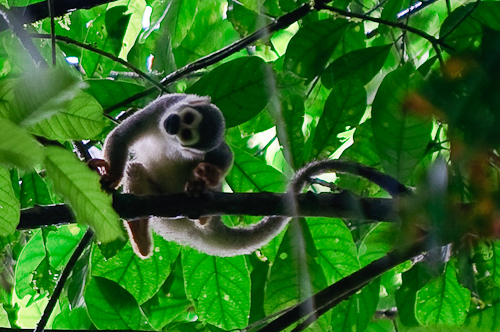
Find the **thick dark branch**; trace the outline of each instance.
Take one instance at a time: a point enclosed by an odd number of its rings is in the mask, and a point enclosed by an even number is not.
[[[137,196],[130,194],[115,194],[113,204],[115,209],[121,217],[129,219],[151,215],[170,217],[185,215],[194,218],[204,215],[244,215],[261,216],[272,215],[297,216],[290,208],[286,195],[266,192],[258,193],[220,193],[216,192],[198,197],[190,197],[183,193],[175,194],[148,196]],[[299,216],[321,216],[354,220],[393,221],[398,220],[394,199],[372,198],[363,198],[346,191],[338,194],[324,193],[318,194],[308,193],[297,195],[298,209]],[[19,229],[30,229],[42,226],[74,222],[74,216],[68,206],[61,204],[48,206],[39,206],[22,211]]]
[[[22,24],[31,23],[44,19],[50,16],[47,2],[45,1],[22,7],[11,7],[9,11],[16,16],[17,20]],[[117,0],[53,0],[54,14],[55,17],[61,16],[78,9],[89,9],[99,5],[105,4]],[[5,21],[0,19],[0,31],[8,29],[9,25]]]

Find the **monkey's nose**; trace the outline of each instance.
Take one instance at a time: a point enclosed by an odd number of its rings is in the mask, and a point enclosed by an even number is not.
[[[176,114],[170,114],[164,122],[164,127],[167,133],[171,135],[174,135],[178,133],[180,128],[180,116]]]

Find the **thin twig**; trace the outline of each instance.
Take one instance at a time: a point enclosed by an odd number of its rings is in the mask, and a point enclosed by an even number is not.
[[[52,59],[52,65],[56,67],[56,49],[55,28],[54,7],[53,0],[47,0],[47,2],[50,18],[50,29],[51,39]]]
[[[112,54],[102,50],[96,48],[88,44],[82,43],[72,39],[64,36],[57,35],[53,37],[55,38],[57,40],[68,43],[68,44],[72,44],[90,51],[108,58],[123,65],[154,85],[163,92],[169,92],[161,84],[139,69],[130,63]],[[52,36],[48,34],[43,34],[33,33],[28,35],[33,38],[38,38],[47,39],[52,38]],[[153,87],[153,91],[155,90]]]
[[[64,286],[73,268],[81,255],[92,239],[94,234],[92,230],[88,228],[64,269],[57,284],[51,297],[37,326],[34,331],[39,332],[45,331],[44,330],[61,294]]]
[[[199,59],[175,71],[163,78],[160,82],[163,86],[167,86],[175,81],[188,75],[197,70],[210,66],[245,48],[261,38],[269,35],[276,31],[283,29],[307,15],[312,9],[309,4],[305,4],[295,10],[279,18],[274,22],[262,28],[250,35],[206,56]],[[105,110],[108,113],[125,106],[154,92],[154,89],[149,89],[132,96],[121,102]]]
[[[48,66],[45,60],[38,50],[21,24],[14,15],[12,15],[6,7],[0,4],[0,15],[7,23],[20,42],[30,55],[33,61],[36,66]]]
[[[427,40],[431,43],[437,54],[439,60],[442,65],[443,63],[441,52],[438,46],[441,46],[450,49],[454,49],[445,43],[441,40],[430,35],[425,32],[400,22],[394,22],[379,18],[369,16],[362,14],[358,14],[353,12],[349,12],[335,7],[329,6],[321,2],[315,4],[317,10],[324,9],[336,13],[344,17],[352,17],[377,23],[401,29],[415,34]]]
[[[447,32],[444,36],[440,37],[443,41],[445,39],[457,28],[473,13],[478,6],[481,1],[482,0],[477,0],[469,11]]]

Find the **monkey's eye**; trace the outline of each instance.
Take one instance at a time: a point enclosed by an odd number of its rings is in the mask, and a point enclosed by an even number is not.
[[[198,110],[191,108],[188,107],[183,109],[178,113],[181,118],[182,126],[184,127],[193,128],[197,128],[202,120],[203,116],[202,115]]]
[[[192,124],[195,118],[195,115],[191,112],[186,112],[184,115],[183,120],[184,124],[188,125]]]

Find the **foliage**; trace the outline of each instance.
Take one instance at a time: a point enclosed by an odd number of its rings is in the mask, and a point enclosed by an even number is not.
[[[434,1],[411,3],[398,0],[376,1],[334,1],[330,6],[319,0],[312,8],[307,1],[277,0],[246,1],[191,0],[118,0],[88,9],[78,9],[56,19],[53,32],[50,18],[25,26],[33,46],[14,24],[0,34],[0,245],[2,249],[0,326],[34,328],[53,293],[57,281],[89,225],[97,237],[75,263],[47,325],[55,329],[123,329],[185,331],[256,330],[287,309],[358,271],[373,271],[372,278],[355,279],[351,291],[306,324],[295,319],[287,323],[314,331],[499,331],[500,290],[499,199],[498,191],[500,104],[500,2]],[[224,187],[230,192],[283,191],[291,174],[312,160],[340,157],[377,168],[416,189],[415,195],[398,199],[401,222],[396,225],[362,220],[348,221],[318,217],[293,219],[286,231],[255,254],[228,258],[212,257],[156,237],[154,255],[145,261],[138,258],[125,240],[118,215],[112,210],[111,197],[100,190],[98,176],[77,159],[76,152],[99,155],[102,141],[123,113],[142,107],[165,91],[209,95],[224,114],[228,128],[226,137],[236,157]],[[78,224],[16,232],[21,210],[63,202],[73,209]],[[322,179],[365,197],[388,197],[380,189],[364,179],[342,175]],[[391,259],[390,250],[417,240],[426,233],[424,256],[396,266],[382,265]],[[244,225],[254,222],[254,217],[225,218],[228,223]],[[6,7],[31,5],[37,1],[3,0]],[[327,190],[316,183],[312,188],[316,192]],[[35,64],[36,54],[47,62]],[[57,42],[52,50],[50,32]]]

